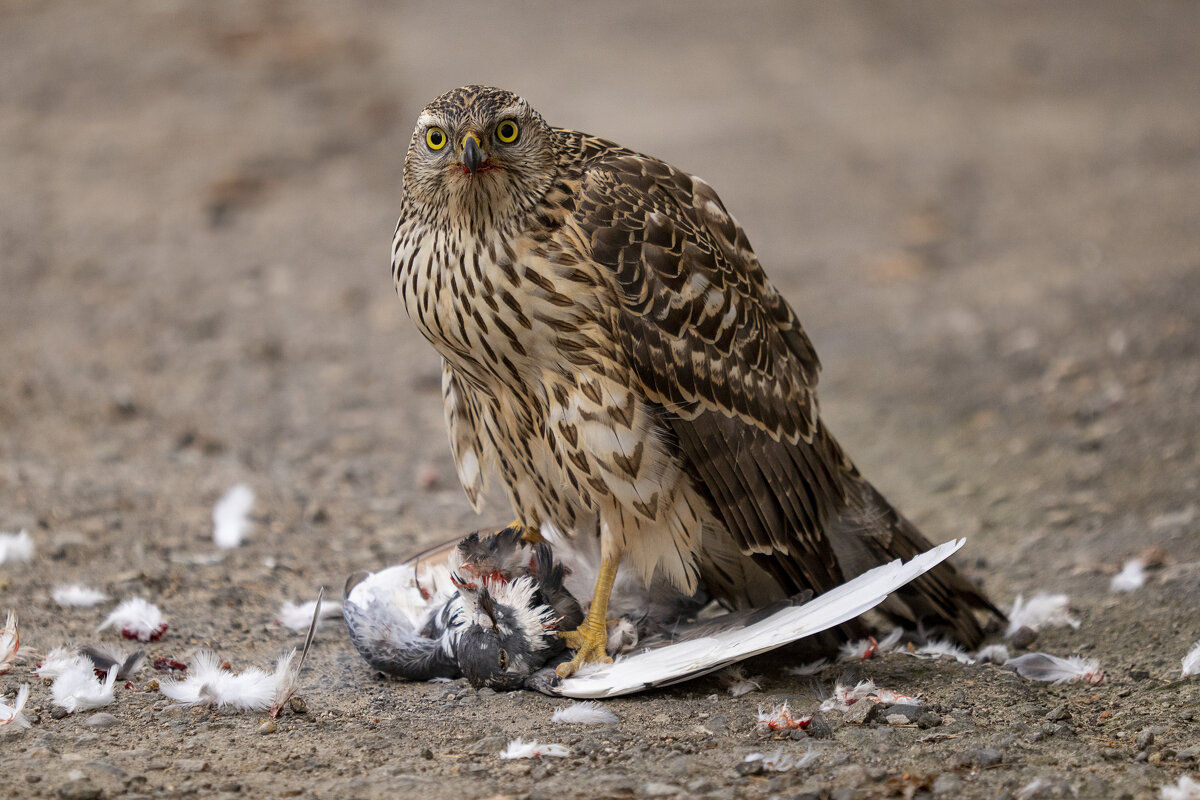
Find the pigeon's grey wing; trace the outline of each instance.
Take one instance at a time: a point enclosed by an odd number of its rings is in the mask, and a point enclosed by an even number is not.
[[[941,563],[964,544],[966,540],[960,539],[936,547],[904,563],[898,560],[876,567],[802,605],[784,604],[762,619],[755,615],[741,620],[737,611],[731,624],[721,624],[721,617],[714,620],[709,634],[687,639],[619,658],[613,663],[562,681],[555,691],[561,695],[580,698],[612,697],[690,680],[742,660],[820,632],[847,621],[878,605],[892,592]]]
[[[369,576],[358,572],[348,579],[343,596],[343,615],[353,644],[372,667],[388,675],[413,680],[426,680],[439,677],[452,678],[460,674],[451,643],[454,612],[449,599],[429,616],[429,621],[438,620],[436,637],[422,635],[417,622],[397,606],[366,592],[357,591]]]

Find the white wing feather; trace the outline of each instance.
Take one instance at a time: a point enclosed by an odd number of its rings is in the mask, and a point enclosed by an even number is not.
[[[612,663],[565,680],[557,688],[559,695],[580,698],[614,697],[695,678],[736,662],[831,628],[856,617],[878,605],[892,592],[931,569],[963,546],[965,538],[942,544],[904,563],[899,560],[874,568],[802,605],[786,607],[766,618],[749,625],[737,625],[714,635],[683,641],[619,658]]]

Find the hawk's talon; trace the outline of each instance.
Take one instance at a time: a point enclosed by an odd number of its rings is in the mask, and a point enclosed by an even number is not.
[[[525,525],[519,520],[515,520],[498,533],[511,530],[519,532],[521,540],[526,543],[535,545],[545,541],[540,532],[539,528]]]
[[[586,621],[578,629],[559,633],[560,638],[565,641],[569,649],[575,650],[575,656],[569,661],[559,665],[556,669],[556,673],[563,678],[571,677],[582,665],[590,663],[612,663],[612,659],[606,653],[607,633],[604,626],[593,626]]]

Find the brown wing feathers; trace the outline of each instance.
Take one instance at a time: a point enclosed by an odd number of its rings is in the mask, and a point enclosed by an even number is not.
[[[820,361],[789,305],[769,284],[744,235],[710,187],[654,159],[619,150],[584,174],[576,218],[590,239],[595,260],[611,269],[621,295],[619,308],[612,310],[614,331],[647,397],[663,407],[663,423],[677,440],[686,466],[743,552],[751,555],[789,594],[808,588],[823,592],[871,566],[928,549],[930,543],[862,479],[819,421],[815,395]],[[947,564],[898,596],[899,614],[913,621],[948,622],[966,645],[977,641],[982,633],[969,608],[996,609]],[[855,531],[865,504],[875,519]],[[850,549],[863,557],[839,558]]]

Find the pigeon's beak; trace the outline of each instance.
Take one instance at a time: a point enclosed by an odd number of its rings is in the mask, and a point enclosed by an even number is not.
[[[473,133],[469,133],[464,136],[462,146],[462,162],[466,170],[472,175],[478,173],[488,156],[481,147],[481,143],[477,135]]]

